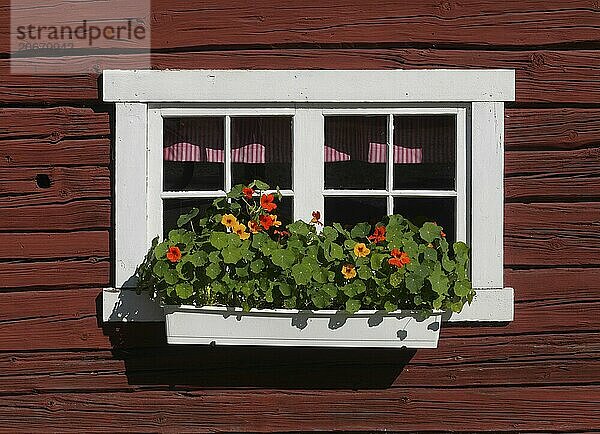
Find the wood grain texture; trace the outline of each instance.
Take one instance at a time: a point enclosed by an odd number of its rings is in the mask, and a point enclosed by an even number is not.
[[[0,168],[0,207],[16,207],[34,205],[66,203],[79,199],[104,199],[110,197],[110,173],[108,168],[104,167],[90,166],[86,167],[44,167],[22,168],[15,170],[11,168]]]
[[[0,243],[3,247],[0,251],[0,259],[6,260],[23,259],[72,258],[95,257],[109,257],[109,232],[105,231],[89,231],[46,233],[0,233]]]
[[[47,139],[53,142],[57,142],[64,138],[74,138],[108,136],[109,132],[109,118],[107,113],[97,113],[88,108],[56,107],[54,108],[8,108],[0,109],[0,139],[25,139],[36,138]]]
[[[54,140],[46,138],[27,138],[29,139],[0,140],[0,147],[2,151],[0,157],[0,168],[34,167],[87,165],[88,166],[108,166],[110,159],[110,142],[108,138],[88,139],[62,139]]]
[[[505,201],[515,202],[524,200],[549,201],[556,201],[573,198],[576,191],[578,200],[600,199],[600,147],[579,150],[555,151],[510,151],[505,153]]]
[[[83,286],[108,286],[110,278],[110,265],[107,257],[93,257],[82,260],[70,260],[46,262],[20,262],[16,261],[6,262],[0,262],[0,288],[24,288],[31,287],[35,288],[50,287],[62,288]]]
[[[6,208],[0,208],[0,231],[47,231],[64,230],[69,231],[87,229],[108,229],[110,225],[110,200],[84,200],[61,204],[31,205]]]
[[[579,203],[531,203],[527,204],[511,203],[505,205],[505,266],[520,265],[556,266],[581,265],[596,265],[600,263],[600,202],[583,202]]]
[[[516,87],[517,103],[595,103],[600,96],[600,52],[593,50],[526,50],[522,51],[394,48],[390,49],[372,48],[368,49],[286,48],[282,49],[237,49],[198,51],[182,51],[178,49],[176,53],[153,53],[151,60],[153,69],[394,69],[430,69],[507,68],[516,70]],[[36,77],[6,74],[0,85],[0,103],[9,104],[44,102],[54,104],[85,101],[98,102],[99,95],[98,73],[77,76],[53,76],[51,80],[40,80]],[[139,61],[135,56],[104,55],[96,57],[64,57],[57,60],[75,62],[82,70],[123,69],[137,68]],[[0,72],[8,69],[7,60],[0,60]],[[44,59],[35,59],[35,64],[44,63]]]
[[[133,394],[120,392],[91,394],[85,393],[10,396],[3,398],[0,408],[0,418],[5,421],[2,428],[6,431],[18,429],[26,424],[31,429],[42,428],[49,431],[121,431],[125,430],[194,432],[220,430],[249,431],[341,430],[437,430],[441,420],[447,430],[513,430],[542,429],[546,431],[564,431],[594,427],[600,422],[596,405],[600,397],[600,386],[564,386],[531,388],[515,387],[502,388],[428,389],[400,388],[381,391],[294,391],[258,390],[185,392],[145,391]],[[548,402],[555,402],[559,409],[548,406]]]

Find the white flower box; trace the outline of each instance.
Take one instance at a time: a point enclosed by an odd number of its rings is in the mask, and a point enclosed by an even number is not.
[[[343,311],[325,310],[310,311],[286,309],[253,309],[249,312],[244,312],[239,308],[212,306],[201,307],[168,305],[164,307],[166,322],[167,342],[171,344],[259,345],[274,346],[362,347],[415,348],[436,348],[441,325],[441,312],[423,320],[415,312],[397,311],[388,314],[384,311],[363,310],[351,315]]]

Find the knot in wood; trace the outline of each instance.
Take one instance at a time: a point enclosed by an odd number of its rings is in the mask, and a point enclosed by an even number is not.
[[[567,137],[569,141],[575,141],[578,137],[578,132],[572,129],[568,130],[567,131]]]
[[[544,66],[545,64],[545,59],[543,54],[541,53],[535,53],[531,54],[530,59],[531,63],[534,68],[540,68]]]

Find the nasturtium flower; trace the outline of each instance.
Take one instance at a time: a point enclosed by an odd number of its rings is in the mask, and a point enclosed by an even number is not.
[[[377,226],[374,231],[374,233],[370,236],[368,238],[371,242],[376,243],[387,240],[385,236],[386,232],[386,227],[384,226]]]
[[[237,234],[240,238],[240,239],[245,240],[249,238],[250,234],[246,232],[246,227],[244,224],[238,223],[233,228],[233,232]]]
[[[405,265],[410,263],[411,262],[410,258],[406,252],[401,252],[399,249],[396,248],[392,249],[391,254],[392,258],[388,259],[388,263],[399,268],[401,268]]]
[[[322,225],[324,224],[320,221],[321,215],[322,214],[318,211],[313,211],[312,214],[312,218],[310,222],[310,223],[314,224],[318,224]]]
[[[272,226],[274,221],[272,215],[261,215],[259,218],[260,225],[266,230],[270,230],[268,229]]]
[[[242,189],[242,192],[246,199],[252,199],[254,192],[254,191],[252,188],[246,187]]]
[[[276,215],[271,214],[270,216],[272,220],[272,226],[277,227],[281,226],[282,222],[278,220]]]
[[[270,212],[277,208],[277,206],[274,202],[274,196],[273,194],[269,194],[267,195],[263,194],[260,199],[260,204],[262,208],[268,212]]]
[[[370,254],[370,249],[363,243],[356,243],[354,247],[354,252],[357,257],[365,257]]]
[[[444,238],[446,237],[446,234],[442,231],[441,230],[440,235],[443,239]]]
[[[238,222],[235,216],[231,214],[224,214],[221,220],[221,223],[228,228],[231,228],[235,226]]]
[[[259,232],[260,230],[260,225],[254,220],[250,220],[248,223],[248,229],[249,229],[251,233],[255,234]]]
[[[395,266],[399,268],[402,268],[404,265],[400,259],[398,258],[390,258],[389,260],[388,258],[388,263],[393,266]]]
[[[354,265],[350,264],[343,264],[341,272],[345,279],[351,279],[355,277],[356,277],[357,273]]]
[[[169,261],[173,263],[178,262],[181,258],[182,255],[180,249],[176,246],[170,246],[168,250],[166,256]]]

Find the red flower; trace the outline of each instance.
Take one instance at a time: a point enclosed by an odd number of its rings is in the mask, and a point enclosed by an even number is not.
[[[167,259],[171,262],[173,263],[178,262],[181,258],[181,253],[180,249],[176,246],[171,246],[173,247],[170,247],[166,255]]]
[[[254,192],[254,191],[252,188],[246,187],[244,188],[243,188],[242,192],[244,195],[246,199],[252,199]]]
[[[400,250],[396,248],[393,248],[391,252],[391,256],[395,257],[393,258],[398,258],[401,254]]]
[[[405,265],[410,263],[411,262],[410,258],[406,252],[401,252],[399,249],[395,248],[391,251],[391,255],[393,258],[388,259],[388,263],[399,268],[401,268]]]
[[[265,195],[264,193],[261,197],[260,202],[261,207],[265,210],[269,212],[270,212],[277,208],[277,206],[274,202],[274,198],[273,194]]]
[[[274,221],[274,219],[269,215],[261,215],[259,218],[260,223],[262,227],[266,230],[267,230],[273,225]]]
[[[404,264],[403,264],[401,260],[397,258],[390,258],[389,260],[388,258],[388,263],[393,266],[395,266],[399,268],[402,268]]]
[[[442,231],[441,230],[440,235],[443,239],[444,238],[446,237],[446,234]]]
[[[284,231],[275,230],[274,233],[274,234],[280,236],[278,237],[282,237],[289,236],[290,234],[289,232],[284,230]]]
[[[313,211],[312,214],[312,218],[310,222],[310,223],[314,224],[318,224],[322,225],[324,224],[320,221],[321,215],[319,211]]]
[[[386,227],[384,226],[377,226],[374,231],[372,235],[368,237],[369,240],[375,243],[381,242],[386,240],[385,233],[386,235]]]

